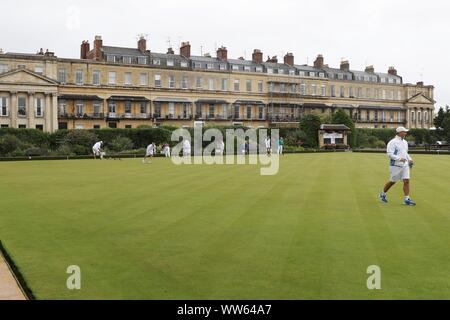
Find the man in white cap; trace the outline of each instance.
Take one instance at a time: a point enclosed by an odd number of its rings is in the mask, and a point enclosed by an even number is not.
[[[379,196],[380,200],[385,203],[388,203],[387,192],[398,182],[403,181],[404,185],[403,189],[404,191],[404,204],[410,206],[415,206],[416,204],[410,197],[410,169],[414,163],[408,152],[408,143],[405,139],[409,131],[409,130],[403,127],[399,127],[396,131],[397,133],[396,137],[389,142],[387,146],[387,153],[390,159],[390,179]]]

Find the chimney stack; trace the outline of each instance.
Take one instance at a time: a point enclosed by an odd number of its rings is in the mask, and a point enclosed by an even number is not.
[[[263,53],[258,49],[254,49],[254,51],[252,55],[252,61],[257,64],[261,64],[263,61]]]
[[[388,74],[392,75],[397,76],[397,69],[396,71],[395,67],[389,67]]]
[[[375,70],[373,65],[369,66],[367,66],[365,70],[365,72],[370,73],[374,73],[375,71]]]
[[[290,66],[293,67],[294,65],[294,55],[291,53],[287,53],[284,57],[284,62],[285,64]]]
[[[182,42],[180,49],[180,55],[186,58],[190,58],[191,54],[191,46],[189,42]]]
[[[103,56],[103,42],[102,37],[97,35],[96,37],[95,35],[94,48],[94,53],[93,58],[98,61],[102,60]]]
[[[268,56],[268,58],[267,62],[272,63],[278,63],[278,61],[277,56],[273,56],[273,57]]]
[[[146,39],[144,36],[140,36],[138,43],[138,50],[142,53],[144,54],[147,50],[147,46]]]
[[[417,86],[424,86],[424,82],[422,81],[418,82],[417,81]]]
[[[341,62],[340,69],[343,71],[349,71],[350,69],[350,65],[348,60],[344,60]]]
[[[227,61],[227,51],[226,47],[223,46],[221,47],[217,50],[217,58],[222,61]]]
[[[173,48],[169,47],[171,48],[168,48],[167,54],[175,55],[173,54],[175,54]]]
[[[324,59],[322,55],[320,54],[319,54],[316,59],[314,63],[314,67],[320,69],[322,69],[324,66]]]
[[[82,41],[80,54],[80,58],[83,59],[87,59],[87,56],[90,51],[90,46],[89,41]]]

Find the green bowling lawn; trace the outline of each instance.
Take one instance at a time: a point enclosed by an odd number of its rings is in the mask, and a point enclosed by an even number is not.
[[[395,186],[390,195],[390,204],[379,203],[377,196],[388,175],[388,158],[381,154],[330,153],[322,154],[289,155],[282,159],[279,175],[261,177],[258,166],[176,166],[166,159],[159,158],[144,166],[138,158],[119,161],[48,161],[0,163],[0,238],[38,299],[431,299],[450,299],[450,156],[415,155],[416,165],[412,172],[412,198],[419,203],[417,207],[403,207],[401,186]],[[81,267],[81,291],[71,291],[66,288],[67,268],[70,264]],[[381,290],[371,291],[367,289],[367,267],[377,264],[381,269]]]

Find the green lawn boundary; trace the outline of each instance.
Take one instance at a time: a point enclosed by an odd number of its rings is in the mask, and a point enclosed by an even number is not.
[[[27,161],[33,161],[56,160],[84,160],[93,159],[93,155],[76,155],[74,156],[38,156],[6,157],[0,157],[0,162]],[[287,151],[283,154],[301,154],[322,153],[326,153],[347,152],[344,150],[307,150],[303,151]],[[144,154],[114,154],[112,155],[107,155],[104,159],[116,159],[139,158],[143,158]],[[157,157],[165,157],[161,153],[154,156]]]
[[[4,259],[12,273],[21,290],[24,294],[28,301],[29,300],[36,300],[36,299],[32,291],[26,282],[25,279],[6,249],[1,240],[0,241],[0,253],[4,258]]]
[[[448,151],[441,151],[437,150],[435,151],[415,150],[411,150],[410,149],[409,154],[415,154],[434,155],[450,155],[450,152]],[[387,150],[383,149],[354,149],[353,152],[358,153],[381,153],[385,154]]]

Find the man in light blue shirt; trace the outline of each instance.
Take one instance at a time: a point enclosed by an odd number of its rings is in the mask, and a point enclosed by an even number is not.
[[[387,192],[398,182],[403,181],[404,199],[404,204],[410,206],[415,206],[416,204],[410,197],[410,170],[414,163],[408,152],[408,143],[405,139],[409,131],[409,130],[403,127],[399,127],[396,131],[397,133],[396,137],[389,142],[387,146],[387,153],[390,159],[390,177],[379,197],[382,202],[388,203]]]

